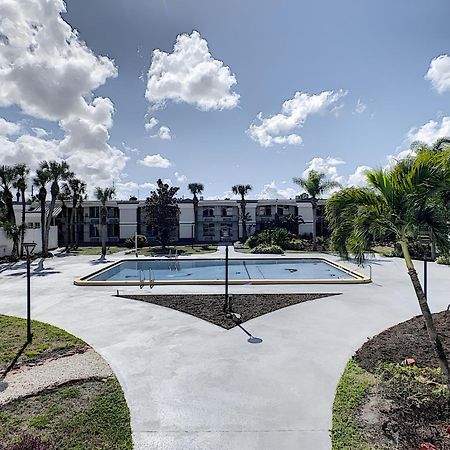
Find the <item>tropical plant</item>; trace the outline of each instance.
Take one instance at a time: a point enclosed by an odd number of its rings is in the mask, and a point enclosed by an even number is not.
[[[83,201],[86,197],[86,183],[79,179],[72,176],[65,185],[66,188],[70,190],[72,203],[69,216],[69,244],[70,248],[78,248],[79,223],[81,214],[80,213],[81,206]]]
[[[136,244],[136,240],[137,242],[137,248],[141,248],[145,247],[148,243],[147,239],[145,235],[138,235],[135,237],[131,237],[125,240],[125,245],[129,248],[134,248]]]
[[[50,175],[48,171],[44,169],[39,169],[36,171],[36,175],[33,181],[35,186],[39,187],[38,195],[37,196],[39,201],[40,207],[40,218],[41,240],[41,244],[42,254],[45,255],[43,251],[44,247],[46,219],[46,206],[47,190],[47,186],[50,180]]]
[[[420,229],[426,227],[432,232],[440,248],[444,252],[449,250],[449,224],[442,200],[442,193],[448,191],[450,178],[448,166],[449,153],[435,153],[431,151],[421,151],[416,157],[412,157],[399,161],[392,169],[376,170],[367,173],[368,188],[353,187],[344,189],[332,195],[326,204],[326,216],[332,230],[331,241],[332,247],[345,257],[353,254],[359,263],[364,262],[365,252],[369,251],[375,240],[390,238],[400,244],[404,261],[419,304],[430,340],[438,358],[441,371],[446,383],[450,388],[450,375],[448,361],[439,336],[436,330],[430,309],[412,260],[410,252],[410,243],[416,239]]]
[[[248,185],[236,185],[232,186],[232,191],[235,195],[239,195],[241,197],[240,204],[241,213],[240,216],[242,224],[242,237],[244,242],[247,238],[247,222],[249,218],[246,212],[246,202],[245,197],[252,189],[252,185],[246,184]]]
[[[172,232],[177,228],[179,209],[177,205],[177,201],[175,196],[179,189],[178,187],[171,187],[167,184],[163,183],[161,179],[157,179],[157,189],[151,192],[150,196],[147,199],[144,207],[147,215],[148,224],[154,229],[157,239],[164,251],[170,242]]]
[[[313,251],[317,251],[317,213],[319,197],[325,194],[331,190],[340,187],[339,183],[335,181],[326,180],[326,174],[315,170],[310,170],[306,178],[293,178],[293,182],[303,188],[309,196],[309,200],[312,208],[313,236]]]
[[[13,245],[11,253],[11,258],[16,259],[19,255],[19,246],[20,240],[24,230],[26,227],[25,223],[18,225],[14,223],[6,221],[2,221],[4,222],[0,222],[0,226],[4,231],[8,239],[12,239]]]
[[[57,198],[61,201],[62,217],[62,221],[61,225],[64,242],[65,251],[67,252],[69,249],[69,237],[70,233],[69,220],[69,209],[67,204],[72,198],[72,193],[67,183],[65,183],[61,188]]]
[[[3,165],[0,168],[0,186],[2,190],[1,194],[1,198],[4,208],[4,216],[6,221],[16,225],[15,215],[13,205],[13,195],[11,190],[17,178],[17,173],[15,167],[11,166]]]
[[[188,183],[188,188],[193,195],[194,218],[194,229],[193,240],[197,240],[198,238],[198,208],[199,200],[197,196],[201,194],[202,193],[204,189],[204,185],[200,183],[190,183],[189,185]]]
[[[57,161],[43,161],[40,165],[40,170],[44,170],[48,173],[51,183],[50,193],[51,195],[50,203],[48,213],[46,218],[44,239],[42,252],[45,258],[48,254],[48,244],[50,229],[53,217],[54,208],[60,192],[60,181],[70,179],[75,175],[70,170],[68,163],[64,161],[59,162]]]
[[[107,250],[106,246],[107,238],[107,220],[108,212],[107,208],[106,203],[114,198],[115,194],[115,189],[110,187],[104,188],[97,187],[95,191],[95,197],[101,202],[100,221],[102,250],[101,259],[105,259]]]
[[[13,184],[14,188],[16,188],[20,194],[22,210],[21,213],[21,223],[22,225],[26,223],[26,199],[25,194],[27,187],[27,178],[30,171],[28,167],[24,164],[18,164],[14,166],[16,175],[16,179]],[[21,227],[21,237],[20,239],[23,244],[24,241],[25,231],[26,227]],[[21,245],[20,250],[20,256],[23,257],[23,248]]]
[[[276,245],[266,245],[262,244],[255,247],[251,250],[251,253],[256,254],[283,254],[284,252],[282,248],[280,246]]]

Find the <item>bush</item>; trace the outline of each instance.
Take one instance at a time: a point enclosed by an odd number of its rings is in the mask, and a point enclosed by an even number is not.
[[[147,238],[143,235],[138,235],[137,238],[137,244],[138,248],[141,248],[145,247],[148,243]],[[135,239],[134,237],[130,237],[125,241],[125,245],[129,248],[134,248],[135,246]]]
[[[283,249],[279,246],[275,245],[268,245],[270,246],[264,245],[258,245],[251,250],[251,253],[258,254],[282,254],[284,253]]]
[[[301,239],[293,239],[282,246],[283,250],[302,251],[306,250],[310,247],[310,243],[307,240]]]
[[[16,443],[9,445],[4,450],[51,450],[54,448],[50,443],[44,442],[37,436],[25,435]]]
[[[439,264],[448,265],[450,265],[450,255],[441,255],[436,258],[436,262]]]
[[[284,228],[278,228],[271,230],[266,230],[253,235],[248,238],[246,242],[247,247],[252,249],[258,246],[278,246],[284,249],[288,249],[289,246],[292,246],[292,241],[295,240],[296,236],[290,233]]]

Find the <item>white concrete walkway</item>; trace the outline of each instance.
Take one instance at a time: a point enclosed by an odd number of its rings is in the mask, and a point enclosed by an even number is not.
[[[113,297],[115,289],[106,287],[77,287],[72,284],[73,278],[87,274],[99,267],[93,257],[81,256],[57,257],[46,263],[48,269],[32,278],[32,314],[34,318],[59,326],[78,336],[94,347],[109,363],[121,382],[130,408],[136,449],[229,450],[330,449],[329,430],[331,423],[331,409],[336,385],[347,360],[367,338],[396,323],[420,313],[402,260],[378,258],[372,262],[374,283],[369,285],[285,286],[232,286],[230,292],[339,292],[344,294],[289,307],[247,322],[246,327],[255,335],[263,339],[263,344],[249,344],[244,333],[238,328],[227,331],[196,318],[151,304]],[[25,266],[21,264],[0,273],[0,313],[25,316]],[[430,302],[434,312],[446,308],[450,301],[450,268],[430,263]],[[179,292],[222,292],[223,286],[192,286],[168,287],[154,287],[154,293]]]

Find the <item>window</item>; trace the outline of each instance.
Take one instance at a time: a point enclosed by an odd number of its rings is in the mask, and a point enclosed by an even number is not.
[[[34,224],[31,222],[30,222],[26,224],[27,228],[32,229]]]
[[[220,234],[221,238],[228,238],[232,237],[233,234],[232,229],[232,224],[228,223],[224,223],[226,224],[221,224]]]
[[[108,218],[119,218],[119,208],[113,207],[109,207],[107,208],[108,212]]]
[[[214,209],[212,208],[207,208],[203,210],[203,217],[214,217]]]
[[[284,208],[286,207],[278,206],[277,209],[277,213],[279,216],[283,216],[284,214]]]
[[[233,215],[233,211],[232,207],[222,207],[221,210],[221,216],[224,217],[231,217]]]
[[[272,212],[271,209],[272,209],[270,205],[268,206],[263,206],[259,208],[259,215],[264,216],[271,216]]]
[[[89,228],[90,232],[90,237],[99,237],[99,229],[97,225],[93,225],[91,224]]]
[[[89,207],[89,217],[92,218],[99,218],[99,207]]]
[[[215,236],[215,227],[214,223],[205,223],[207,224],[203,224],[203,236]]]
[[[41,226],[40,222],[35,222],[34,224],[34,228],[39,229],[40,229],[40,224]]]

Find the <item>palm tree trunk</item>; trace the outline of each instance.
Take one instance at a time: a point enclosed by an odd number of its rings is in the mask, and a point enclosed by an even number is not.
[[[45,204],[45,200],[41,200],[41,209],[40,213],[41,223],[41,252],[44,257],[45,257],[44,249],[45,235],[46,217]]]
[[[316,230],[317,224],[317,206],[314,200],[313,202],[311,202],[312,209],[312,213],[313,237],[313,251],[317,251],[317,228]]]
[[[107,218],[107,211],[105,206],[103,206],[101,212],[101,232],[102,252],[102,259],[106,257],[106,244]]]
[[[408,249],[407,242],[402,240],[400,243],[408,272],[415,291],[425,324],[429,337],[431,343],[436,353],[444,380],[450,390],[450,371],[448,361],[440,338],[436,330],[432,315],[421,285]]]
[[[46,217],[45,234],[45,242],[44,240],[45,245],[44,250],[44,256],[48,255],[49,237],[51,222],[56,201],[56,197],[52,195],[47,218]]]
[[[242,196],[241,205],[242,225],[243,230],[242,235],[244,243],[245,242],[247,238],[247,234],[246,217],[246,205],[245,200]]]
[[[193,238],[194,244],[198,239],[198,202],[194,201],[194,233]]]
[[[21,242],[23,245],[25,234],[25,223],[26,207],[25,194],[25,190],[21,190],[22,211],[22,215],[21,220],[22,224],[21,233]],[[21,245],[20,253],[20,257],[23,257],[23,246]]]

